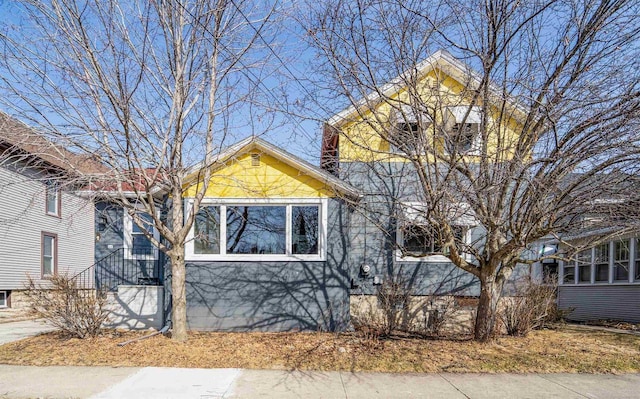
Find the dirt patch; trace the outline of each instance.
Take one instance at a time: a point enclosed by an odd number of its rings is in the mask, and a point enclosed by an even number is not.
[[[188,343],[177,343],[161,335],[120,347],[118,343],[140,336],[145,333],[110,333],[98,338],[84,339],[65,339],[54,333],[44,335],[0,346],[0,363],[19,365],[91,365],[114,366],[160,366],[216,368],[281,369],[401,372],[538,372],[543,373],[564,372],[614,373],[640,371],[640,337],[597,331],[579,331],[566,327],[559,330],[535,331],[525,338],[502,337],[489,344],[480,344],[465,338],[453,340],[430,340],[411,338],[402,338],[382,340],[366,340],[354,334],[301,333],[190,333]]]

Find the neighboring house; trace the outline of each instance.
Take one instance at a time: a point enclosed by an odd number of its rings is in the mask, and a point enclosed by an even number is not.
[[[75,274],[91,266],[94,261],[94,211],[92,201],[74,193],[75,178],[80,174],[96,172],[100,166],[88,158],[78,156],[49,141],[32,129],[5,114],[0,113],[0,226],[0,307],[21,307],[25,305],[20,293],[25,287],[30,276],[36,284],[46,286],[48,278],[57,273]]]
[[[621,188],[617,198],[609,198],[597,201],[597,211],[584,216],[574,227],[573,231],[562,235],[562,243],[557,240],[549,240],[542,245],[542,251],[549,259],[541,261],[541,271],[558,284],[558,306],[567,311],[567,319],[578,321],[601,320],[606,319],[640,323],[640,239],[636,230],[630,229],[626,219],[632,215],[614,216],[619,213],[610,211],[614,206],[621,205],[630,211],[637,210],[637,205],[627,206],[634,195],[625,195]],[[637,190],[637,183],[630,182],[628,190]]]

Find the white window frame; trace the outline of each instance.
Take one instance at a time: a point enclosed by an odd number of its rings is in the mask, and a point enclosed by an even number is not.
[[[60,217],[61,213],[61,192],[58,186],[55,182],[49,182],[49,181],[45,183],[45,210],[46,214],[51,216]],[[54,210],[50,212],[49,205],[49,197],[51,193],[55,194]]]
[[[8,308],[8,295],[6,290],[2,290],[1,292],[0,290],[0,308]]]
[[[466,155],[479,155],[482,147],[482,140],[480,126],[482,122],[482,107],[478,106],[473,106],[469,112],[469,114],[464,124],[478,124],[478,131],[472,141],[470,148],[466,151],[462,151],[459,153]],[[462,105],[460,106],[453,106],[447,107],[448,112],[453,116],[454,124],[462,124],[462,120],[469,109],[470,106],[466,105]],[[453,136],[453,130],[447,134],[449,134],[451,139]],[[445,151],[448,154],[447,145],[444,145]]]
[[[409,125],[416,124],[418,130],[415,137],[418,141],[427,139],[425,133],[433,123],[432,118],[426,111],[423,112],[415,110],[410,104],[400,104],[400,110],[395,110],[392,114],[390,121],[392,125],[392,135],[396,136],[403,132],[403,127]],[[389,151],[393,154],[405,154],[406,152],[401,148],[396,146],[389,140]],[[423,152],[424,148],[416,144],[415,153],[406,154],[409,155],[419,155]]]
[[[125,259],[136,260],[158,260],[159,255],[157,246],[153,246],[152,255],[141,255],[132,253],[133,245],[133,217],[129,213],[126,208],[123,208],[124,217],[123,218],[123,239],[124,255]],[[159,232],[155,225],[153,227],[153,237],[159,241]]]
[[[279,198],[257,199],[244,198],[224,199],[214,199],[206,198],[201,201],[201,206],[218,206],[220,211],[220,235],[219,240],[220,254],[195,254],[194,249],[194,237],[195,221],[188,234],[185,249],[185,261],[272,261],[276,262],[285,261],[326,261],[327,244],[328,198]],[[226,254],[227,243],[226,206],[258,206],[260,205],[277,206],[286,206],[285,254]],[[292,206],[308,206],[315,205],[319,206],[318,254],[292,254]],[[193,199],[188,199],[184,212],[190,212],[193,207]]]
[[[427,254],[424,256],[418,256],[404,255],[401,249],[404,244],[404,235],[401,223],[396,223],[396,241],[395,260],[398,262],[416,262],[439,263],[445,262],[450,263],[451,261],[446,255],[440,254]],[[475,223],[470,223],[470,220],[464,220],[468,217],[465,215],[457,217],[460,219],[460,223],[454,223],[451,225],[459,226],[465,228],[464,243],[467,245],[471,244],[472,238],[471,230],[475,227]],[[421,202],[402,202],[403,207],[417,208],[427,205]],[[471,255],[467,253],[463,253],[462,255],[465,260],[469,262],[472,261]]]

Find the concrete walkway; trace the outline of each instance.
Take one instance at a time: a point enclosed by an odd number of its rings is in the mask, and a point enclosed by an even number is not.
[[[55,330],[55,328],[47,324],[41,320],[26,320],[22,321],[0,323],[0,345],[40,334],[46,332]]]
[[[0,398],[92,398],[96,399],[161,398],[194,398],[201,399],[224,398],[373,398],[584,398],[638,398],[640,394],[640,374],[611,375],[563,374],[399,374],[373,373],[276,371],[262,370],[223,369],[133,368],[92,367],[41,367],[0,365]]]

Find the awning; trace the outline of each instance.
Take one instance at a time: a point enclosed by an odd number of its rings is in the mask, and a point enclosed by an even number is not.
[[[390,119],[392,123],[418,123],[419,121],[424,125],[431,123],[432,121],[431,117],[425,112],[421,112],[421,111],[413,107],[409,104],[400,104],[400,106],[393,109],[392,114]]]
[[[475,106],[470,108],[469,106],[455,106],[451,107],[448,107],[448,109],[451,113],[455,119],[455,123],[472,123],[481,123],[482,117],[482,111],[481,107]]]
[[[452,225],[461,226],[475,226],[478,224],[473,212],[467,203],[456,203],[450,205],[447,210],[447,218],[452,221]],[[419,202],[407,202],[402,204],[402,212],[406,222],[419,225],[426,225],[430,224],[428,215],[429,209],[428,204]]]

